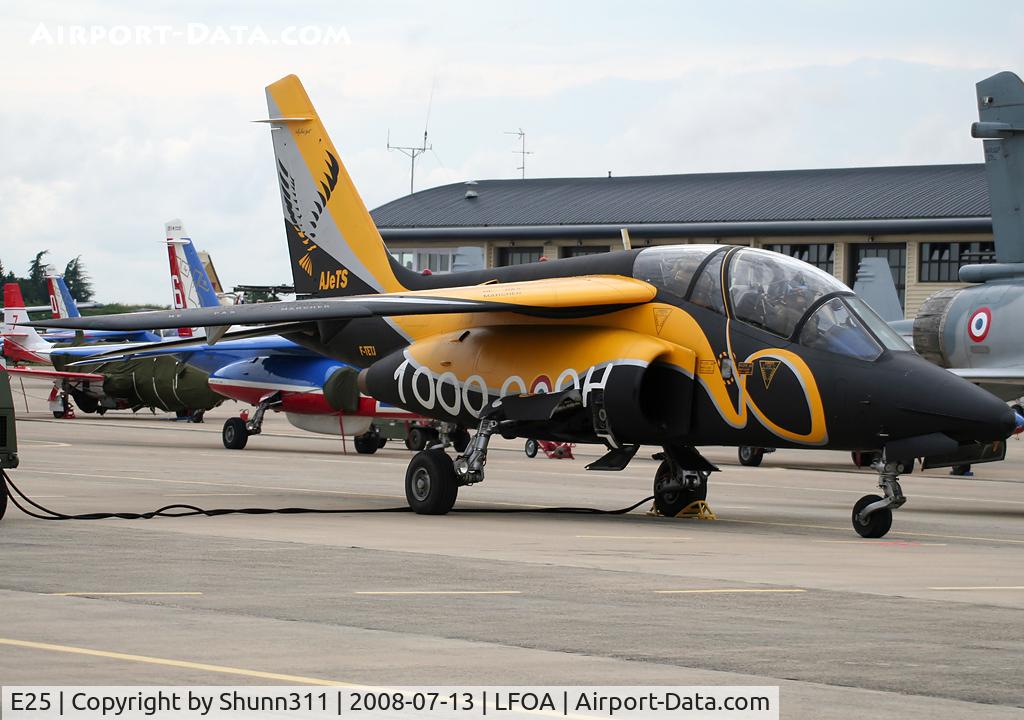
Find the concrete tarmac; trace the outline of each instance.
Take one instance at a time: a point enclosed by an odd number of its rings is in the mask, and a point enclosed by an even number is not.
[[[339,682],[362,684],[740,684],[779,685],[785,718],[1024,717],[1024,445],[1012,440],[1007,462],[976,466],[974,478],[954,478],[942,469],[903,477],[907,501],[884,540],[861,540],[849,525],[852,504],[875,489],[875,474],[853,468],[846,453],[779,450],[758,469],[738,466],[734,449],[712,448],[706,454],[723,469],[711,477],[709,500],[718,521],[682,520],[647,516],[648,504],[627,515],[572,515],[538,511],[560,506],[619,509],[649,495],[656,464],[645,447],[624,473],[586,473],[582,467],[600,452],[578,447],[578,460],[526,459],[520,441],[494,441],[484,484],[461,490],[455,513],[426,518],[406,512],[259,515],[57,522],[32,519],[11,508],[0,525],[0,674],[3,684],[253,684]],[[25,383],[30,411],[18,417],[22,464],[11,476],[32,498],[61,512],[148,511],[177,502],[209,508],[389,509],[405,507],[403,477],[411,452],[393,442],[373,456],[343,454],[341,439],[301,433],[275,415],[242,452],[223,449],[219,427],[237,408],[231,404],[208,414],[202,426],[174,422],[166,416],[120,413],[57,421],[45,412],[45,385]]]

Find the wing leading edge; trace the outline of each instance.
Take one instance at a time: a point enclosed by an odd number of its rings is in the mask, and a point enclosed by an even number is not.
[[[657,294],[655,288],[644,281],[618,276],[583,276],[467,286],[395,293],[178,310],[169,310],[102,316],[58,319],[25,323],[37,327],[109,330],[165,329],[187,326],[217,326],[295,323],[348,318],[491,312],[508,312],[555,317],[574,316],[589,311],[595,314],[648,302]]]

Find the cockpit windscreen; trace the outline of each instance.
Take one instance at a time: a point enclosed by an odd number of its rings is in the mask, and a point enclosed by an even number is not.
[[[827,273],[794,258],[772,252],[753,250],[741,250],[732,257],[730,265],[730,295],[734,317],[744,322],[783,337],[790,337],[807,311],[818,298],[831,293],[850,290],[835,278]]]

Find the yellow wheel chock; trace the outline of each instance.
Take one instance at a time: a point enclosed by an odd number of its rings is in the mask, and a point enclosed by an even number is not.
[[[674,517],[684,519],[715,520],[718,518],[707,502],[703,500],[697,500],[688,505]],[[650,516],[661,516],[653,504],[651,508],[646,514]]]

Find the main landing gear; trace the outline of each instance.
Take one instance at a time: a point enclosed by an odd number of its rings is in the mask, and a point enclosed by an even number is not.
[[[710,473],[714,468],[692,448],[683,453],[667,448],[665,452],[655,454],[653,459],[662,460],[655,474],[653,486],[654,506],[658,513],[667,517],[676,517],[693,503],[706,500]],[[691,454],[697,458],[700,462],[685,462]],[[699,469],[687,469],[690,465]]]
[[[897,476],[909,469],[903,463],[886,461],[884,457],[872,465],[879,473],[879,485],[885,497],[872,494],[866,495],[856,502],[852,512],[852,524],[858,534],[866,538],[881,538],[889,532],[892,522],[892,511],[901,507],[906,501]]]
[[[435,515],[447,514],[454,505],[460,486],[475,484],[483,480],[489,440],[500,424],[496,419],[485,418],[481,420],[478,430],[453,460],[443,449],[449,444],[463,444],[465,430],[455,429],[453,433],[442,432],[440,436],[441,445],[417,452],[408,466],[405,481],[406,496],[410,507],[418,514]]]
[[[225,448],[239,450],[245,448],[249,436],[261,434],[262,424],[265,414],[269,410],[282,402],[276,395],[261,402],[257,407],[251,418],[233,417],[225,421],[222,431],[222,440]]]

